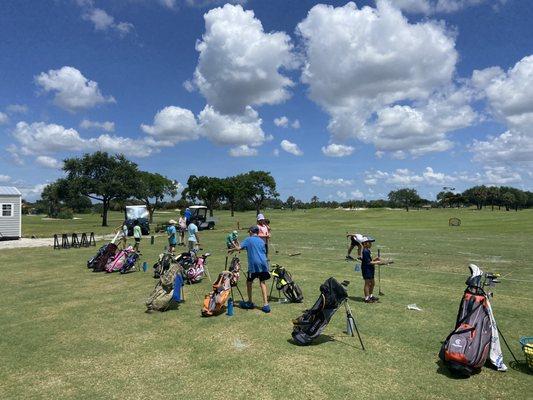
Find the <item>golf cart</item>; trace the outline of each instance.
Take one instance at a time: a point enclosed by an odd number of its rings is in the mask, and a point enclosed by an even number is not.
[[[190,206],[189,208],[192,214],[190,220],[192,222],[197,226],[199,230],[204,230],[206,229],[213,230],[215,226],[215,222],[214,218],[207,217],[207,206]]]
[[[142,235],[147,235],[150,233],[149,220],[149,213],[145,205],[134,205],[130,206],[125,206],[125,216],[126,224],[128,228],[128,235],[131,236],[133,235],[133,229],[135,220],[138,221],[141,228]]]

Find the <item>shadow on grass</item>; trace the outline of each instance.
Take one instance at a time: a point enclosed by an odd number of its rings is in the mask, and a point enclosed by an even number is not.
[[[326,335],[322,334],[317,338],[307,345],[301,345],[296,342],[293,338],[287,339],[287,342],[293,345],[300,346],[300,347],[313,346],[320,345],[329,342],[335,342],[356,349],[361,349],[359,346],[345,342],[346,341],[336,339],[332,336],[330,335]]]
[[[533,369],[531,369],[528,365],[526,361],[521,361],[515,362],[517,361],[511,361],[509,365],[511,369],[520,372],[530,375],[533,375]]]
[[[438,367],[437,369],[437,373],[445,376],[451,379],[461,380],[463,379],[467,379],[470,377],[469,376],[456,373],[453,372],[439,359],[436,363]]]
[[[364,302],[364,297],[356,296],[348,296],[349,299],[355,302]]]

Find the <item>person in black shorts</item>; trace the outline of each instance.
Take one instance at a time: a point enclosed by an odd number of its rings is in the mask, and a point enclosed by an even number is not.
[[[363,237],[361,234],[356,233],[354,234],[347,234],[346,236],[350,241],[350,245],[346,256],[346,260],[354,260],[354,259],[351,255],[352,250],[356,247],[357,247],[357,259],[360,259],[361,257],[362,246],[361,241]]]
[[[372,303],[376,302],[380,299],[372,295],[375,283],[374,277],[375,269],[375,265],[382,264],[379,258],[372,259],[371,250],[372,244],[375,240],[371,238],[367,237],[362,237],[362,247],[363,247],[361,256],[362,260],[361,268],[364,281],[364,303]]]

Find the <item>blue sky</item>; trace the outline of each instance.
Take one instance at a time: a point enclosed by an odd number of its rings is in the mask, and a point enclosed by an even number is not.
[[[158,172],[184,183],[190,174],[224,177],[253,169],[269,170],[275,176],[282,199],[292,195],[307,201],[313,194],[324,200],[372,199],[386,196],[389,191],[399,187],[413,187],[430,199],[446,185],[460,190],[476,184],[510,185],[532,190],[533,133],[533,12],[524,0],[419,0],[328,2],[297,0],[255,0],[226,2],[203,0],[90,0],[10,1],[0,4],[0,130],[4,142],[0,154],[0,183],[22,187],[26,198],[37,198],[43,186],[61,176],[61,159],[100,149],[124,153],[146,170]]]

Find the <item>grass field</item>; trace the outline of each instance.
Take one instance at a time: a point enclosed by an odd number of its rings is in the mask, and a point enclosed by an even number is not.
[[[525,358],[518,345],[519,336],[533,336],[533,267],[530,254],[533,235],[533,210],[510,212],[458,210],[404,211],[371,210],[361,211],[317,210],[305,211],[269,211],[277,255],[272,250],[271,261],[286,266],[304,291],[304,304],[272,304],[272,314],[236,309],[233,317],[200,318],[201,301],[211,286],[207,280],[185,289],[186,301],[178,310],[146,315],[144,302],[155,284],[151,273],[95,274],[85,268],[86,260],[94,254],[96,248],[55,251],[50,248],[0,251],[0,330],[0,399],[114,398],[144,399],[167,398],[200,399],[455,399],[463,397],[482,399],[532,399],[533,377],[521,363],[503,374],[487,368],[469,379],[454,379],[436,363],[441,342],[453,327],[470,262],[476,263],[484,270],[502,273],[502,282],[495,289],[493,304],[496,320],[520,361]],[[367,350],[362,351],[357,340],[343,333],[346,325],[343,311],[336,314],[316,345],[301,348],[290,343],[291,320],[316,301],[321,283],[330,276],[348,280],[351,304]],[[382,301],[378,304],[362,304],[362,279],[344,259],[347,243],[344,233],[355,230],[377,237],[373,252],[380,248],[384,257],[392,257],[396,263],[382,270]],[[240,221],[241,228],[253,224],[254,213],[239,213],[233,218],[220,211],[216,230],[200,233],[204,249],[213,254],[208,265],[213,276],[224,268],[224,236]],[[43,221],[37,217],[25,217],[23,224],[25,235],[49,236],[52,231],[66,231],[65,221]],[[146,238],[142,243],[143,260],[152,265],[165,243],[165,237],[158,237],[153,247]],[[77,231],[88,231],[98,223],[95,215],[75,222]],[[448,227],[449,217],[461,217],[461,227]],[[422,308],[421,312],[407,310],[405,305],[415,303]],[[503,348],[506,363],[511,364],[509,351]],[[173,214],[158,214],[159,219],[169,219]],[[287,257],[292,252],[301,252],[301,256]],[[118,224],[121,214],[111,216]]]

